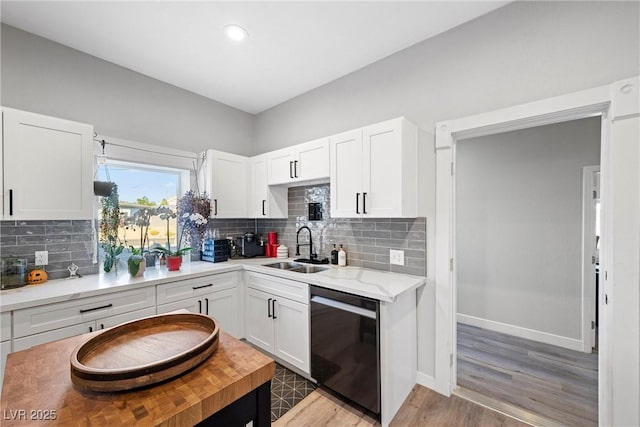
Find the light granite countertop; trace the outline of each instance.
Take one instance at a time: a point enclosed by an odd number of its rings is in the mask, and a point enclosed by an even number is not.
[[[53,280],[42,284],[30,285],[15,289],[0,291],[0,313],[24,308],[138,288],[231,271],[250,271],[262,273],[380,300],[382,302],[392,303],[398,295],[418,288],[428,282],[425,277],[408,275],[350,266],[340,267],[329,265],[321,265],[328,268],[321,272],[306,274],[271,268],[262,265],[282,261],[292,261],[292,259],[280,260],[273,258],[252,258],[248,259],[236,259],[221,263],[195,262],[184,263],[179,271],[170,272],[163,266],[159,266],[147,268],[143,277],[134,278],[124,269],[110,273],[85,276],[81,278]]]

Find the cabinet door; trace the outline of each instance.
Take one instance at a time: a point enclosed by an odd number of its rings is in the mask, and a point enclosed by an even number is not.
[[[267,165],[268,161],[266,156],[261,156],[251,160],[251,171],[250,175],[251,181],[250,185],[253,191],[250,190],[251,197],[249,201],[249,216],[253,218],[266,218],[269,214],[269,203],[267,179]]]
[[[12,109],[4,109],[3,113],[4,205],[4,219],[44,220],[59,219],[91,219],[93,212],[93,169],[92,150],[93,126]]]
[[[163,314],[178,310],[184,309],[192,313],[202,313],[203,307],[201,298],[191,298],[186,300],[175,301],[170,303],[158,305],[157,308],[157,314]]]
[[[415,217],[417,213],[417,163],[416,128],[404,119],[399,118],[364,127],[363,132],[363,194],[362,207],[363,217],[377,218],[402,217]]]
[[[329,177],[330,173],[329,158],[329,138],[323,138],[321,139],[301,144],[295,146],[297,153],[296,159],[294,159],[294,176],[296,180],[315,180]]]
[[[294,160],[296,160],[294,150],[289,149],[275,151],[268,154],[268,185],[274,185],[292,182],[294,177],[293,172]]]
[[[271,311],[271,304],[272,296],[264,292],[248,288],[245,294],[245,311],[246,315],[245,320],[245,335],[248,341],[257,346],[273,354],[274,352],[274,334],[273,319],[268,315]]]
[[[276,301],[273,315],[275,319],[274,325],[275,345],[275,355],[297,367],[306,373],[310,373],[309,312],[309,305],[282,298],[275,297]]]
[[[3,381],[7,355],[11,352],[11,341],[4,341],[0,343],[0,392],[1,394]]]
[[[219,327],[223,330],[236,338],[240,338],[239,327],[239,317],[240,313],[239,300],[239,292],[238,288],[209,293],[202,298],[203,304],[203,312],[208,315],[216,319],[219,323]]]
[[[206,187],[211,199],[211,218],[247,218],[247,213],[246,203],[247,195],[247,161],[246,157],[236,155],[212,150],[207,150],[207,172],[210,184]]]
[[[362,130],[355,130],[330,137],[330,181],[331,217],[337,218],[341,217],[345,218],[360,217],[362,212]]]
[[[392,120],[363,128],[363,199],[362,212],[365,217],[390,217],[399,216],[402,202],[402,169],[401,127],[399,120]]]

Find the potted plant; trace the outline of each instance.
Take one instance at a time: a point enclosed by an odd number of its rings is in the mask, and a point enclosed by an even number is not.
[[[143,275],[146,268],[146,263],[145,258],[143,255],[143,251],[132,246],[130,246],[131,255],[127,261],[129,272],[133,277],[139,277]]]
[[[125,247],[121,244],[116,244],[116,239],[112,236],[108,236],[108,242],[102,243],[102,248],[104,252],[104,257],[103,268],[105,272],[110,272],[115,265],[117,271],[118,256],[121,254]]]
[[[210,215],[211,207],[210,199],[205,194],[200,195],[197,191],[189,190],[177,201],[178,222],[183,232],[188,236],[189,242],[189,246],[196,250],[201,249],[204,236],[207,229],[207,219]]]
[[[135,254],[145,258],[145,264],[150,267],[155,265],[156,254],[151,252],[148,247],[146,250],[144,246],[148,246],[148,239],[151,217],[157,214],[156,209],[151,207],[142,207],[135,212],[132,216],[126,219],[126,229],[130,228],[135,232],[137,227],[140,232],[140,241],[139,252]],[[129,248],[133,248],[131,244]]]
[[[118,230],[120,223],[120,213],[118,189],[116,184],[113,184],[109,195],[103,196],[100,203],[101,207],[101,220],[99,224],[101,247],[104,253],[104,257],[103,268],[105,272],[110,272],[115,265],[117,272],[117,258],[122,252],[124,247],[119,241],[118,234]]]
[[[204,231],[207,223],[207,218],[201,213],[194,210],[195,206],[202,206],[198,201],[198,205],[188,202],[193,200],[194,196],[193,192],[189,191],[178,202],[178,216],[169,208],[165,206],[158,208],[158,216],[162,219],[167,221],[167,243],[166,247],[157,246],[154,251],[162,253],[166,258],[167,266],[169,271],[174,271],[180,268],[182,261],[182,256],[192,250],[191,246],[182,247],[184,237],[188,234],[192,240],[195,232]],[[180,231],[176,249],[172,250],[169,237],[169,219],[178,217],[178,226]],[[209,212],[206,211],[207,217]]]

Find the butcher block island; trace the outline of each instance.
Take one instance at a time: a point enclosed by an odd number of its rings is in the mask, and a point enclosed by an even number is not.
[[[235,425],[252,422],[254,426],[270,425],[270,384],[275,371],[274,360],[220,330],[218,348],[210,357],[193,369],[165,382],[129,391],[115,392],[83,392],[72,383],[70,372],[70,357],[78,346],[101,332],[95,332],[40,345],[8,355],[1,401],[3,426],[48,425],[75,426],[143,425],[148,426]]]

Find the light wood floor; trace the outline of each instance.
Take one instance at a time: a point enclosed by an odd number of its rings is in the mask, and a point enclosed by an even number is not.
[[[390,426],[410,426],[414,427],[440,426],[444,427],[457,426],[473,427],[488,426],[521,427],[527,425],[504,415],[456,396],[448,398],[421,386],[416,385],[392,421]],[[273,424],[274,427],[287,427],[318,426],[339,427],[356,426],[361,427],[380,426],[380,423],[370,416],[344,402],[326,391],[318,388]]]
[[[466,325],[458,324],[458,362],[457,382],[459,386],[489,397],[514,405],[545,419],[567,426],[586,426],[597,425],[598,415],[597,354],[578,352],[478,328]]]

